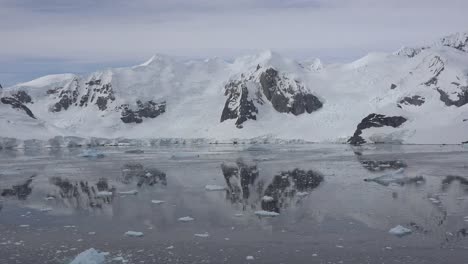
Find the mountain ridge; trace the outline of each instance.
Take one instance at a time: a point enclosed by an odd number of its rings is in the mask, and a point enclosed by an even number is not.
[[[140,65],[102,70],[83,76],[72,74],[50,75],[2,89],[0,123],[10,128],[0,131],[0,137],[13,137],[21,139],[45,139],[60,136],[127,138],[212,138],[222,140],[236,138],[254,138],[269,135],[283,139],[299,139],[307,141],[361,144],[366,143],[433,143],[458,144],[467,140],[468,122],[464,122],[468,117],[468,33],[455,33],[427,46],[403,48],[393,53],[372,53],[356,61],[345,64],[323,65],[320,60],[296,61],[267,50],[256,54],[240,57],[229,63],[217,57],[200,61],[187,61],[158,53]],[[396,126],[390,126],[383,121],[388,117],[407,120]],[[22,120],[32,116],[37,120],[27,120],[28,126]],[[30,128],[31,122],[38,125]]]

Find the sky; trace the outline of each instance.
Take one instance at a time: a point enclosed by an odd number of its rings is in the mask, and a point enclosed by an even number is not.
[[[391,52],[404,45],[410,46],[429,43],[442,36],[461,31],[468,31],[466,15],[468,11],[468,1],[463,0],[241,0],[0,0],[0,84],[6,86],[52,73],[85,73],[109,67],[128,66],[139,64],[158,52],[185,58],[221,57],[229,60],[240,55],[251,54],[261,50],[270,49],[286,56],[298,59],[320,58],[325,62],[348,62],[359,58],[370,52]]]

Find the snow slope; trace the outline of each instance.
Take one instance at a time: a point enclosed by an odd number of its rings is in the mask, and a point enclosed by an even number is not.
[[[85,76],[70,74],[51,75],[3,89],[1,97],[13,102],[18,102],[30,109],[36,120],[24,113],[23,109],[0,102],[0,137],[13,137],[21,139],[47,139],[57,136],[116,138],[209,138],[217,140],[245,139],[265,136],[283,139],[298,139],[317,142],[349,142],[355,144],[378,142],[409,143],[460,143],[468,140],[468,33],[456,33],[428,46],[403,48],[392,54],[372,53],[352,63],[324,65],[317,59],[300,62],[285,58],[274,52],[266,51],[227,62],[217,58],[200,61],[185,61],[165,55],[156,55],[146,62],[137,66],[104,70]],[[401,117],[402,124],[393,124],[391,117]],[[378,114],[380,119],[363,119],[372,114]]]

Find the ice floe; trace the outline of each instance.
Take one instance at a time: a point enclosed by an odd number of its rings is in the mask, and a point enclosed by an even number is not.
[[[128,231],[123,235],[130,237],[143,237],[144,234],[142,232],[132,231]]]
[[[93,248],[91,248],[87,250],[82,252],[75,257],[70,263],[71,264],[101,264],[105,263],[106,257],[108,254],[103,252],[99,252]]]
[[[226,188],[224,186],[214,185],[206,185],[205,188],[205,190],[210,191],[224,191]]]
[[[271,211],[267,211],[262,210],[258,211],[254,211],[255,215],[263,217],[272,217],[279,216],[279,213],[273,212]]]
[[[389,233],[393,235],[401,237],[407,235],[411,234],[412,232],[412,230],[404,227],[400,225],[397,225],[397,226],[389,230]]]
[[[187,222],[194,221],[194,218],[193,218],[189,216],[184,216],[186,217],[181,217],[177,220],[183,222]]]

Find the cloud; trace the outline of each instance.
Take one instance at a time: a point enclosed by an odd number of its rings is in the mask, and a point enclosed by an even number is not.
[[[32,58],[49,64],[51,59],[73,63],[87,64],[109,63],[141,61],[155,53],[165,53],[193,57],[217,56],[230,57],[260,49],[270,49],[297,57],[317,57],[347,60],[361,56],[370,51],[392,51],[401,46],[429,42],[439,37],[453,32],[466,30],[466,13],[468,0],[410,0],[200,0],[55,0],[0,0],[0,63],[11,63],[16,60],[24,61]]]

